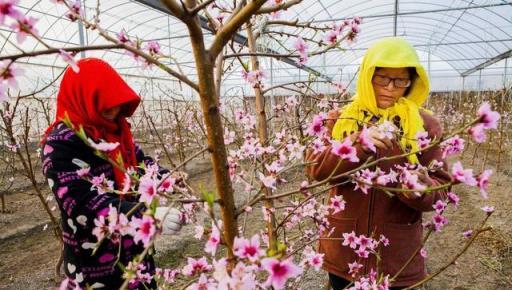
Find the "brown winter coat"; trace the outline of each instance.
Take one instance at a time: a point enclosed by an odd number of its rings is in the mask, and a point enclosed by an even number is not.
[[[432,206],[438,199],[447,199],[447,190],[432,192],[416,199],[408,199],[400,194],[390,198],[383,190],[371,189],[365,194],[359,190],[355,191],[353,182],[348,182],[333,188],[330,192],[330,197],[341,194],[346,202],[346,209],[328,217],[330,224],[329,229],[335,228],[329,238],[341,238],[343,233],[354,231],[358,235],[372,236],[377,238],[382,234],[389,239],[390,244],[386,247],[379,247],[380,254],[382,259],[378,267],[380,273],[389,274],[392,278],[421,245],[423,233],[422,220],[422,212],[434,210]],[[358,273],[367,274],[372,268],[377,269],[377,263],[374,255],[370,255],[368,259],[361,259],[357,257],[353,250],[347,246],[343,246],[340,240],[326,240],[320,240],[319,251],[325,254],[323,268],[327,271],[348,280],[354,279],[348,273],[348,264],[357,261],[365,266]],[[331,152],[330,144],[324,151],[315,155],[307,154],[307,160],[317,162],[307,168],[308,174],[317,181],[326,179],[335,168],[339,158]],[[425,277],[426,273],[423,258],[418,251],[411,263],[404,269],[392,284],[392,286],[409,286]],[[425,129],[432,139],[442,136],[442,129],[438,120],[425,112],[421,112]],[[360,166],[370,155],[364,152],[359,144],[355,144],[360,163],[342,162],[334,175],[340,174]],[[438,147],[430,149],[418,156],[421,164],[426,166],[434,159],[442,162],[442,150]],[[429,173],[434,185],[445,183],[451,180],[450,176],[444,172]],[[407,160],[403,158],[379,163],[379,168],[387,172],[396,164],[404,164]],[[393,148],[387,152],[377,149],[377,158],[402,154],[401,150],[395,142]],[[337,120],[337,112],[333,111],[329,113],[329,120]],[[331,129],[335,121],[329,121],[327,127]]]

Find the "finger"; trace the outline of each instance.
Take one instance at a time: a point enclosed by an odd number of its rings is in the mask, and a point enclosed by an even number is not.
[[[378,128],[375,126],[371,126],[367,128],[368,132],[371,134],[376,133],[378,132]]]
[[[166,228],[162,230],[162,234],[165,235],[174,235],[178,233],[178,231],[176,231],[169,229]]]
[[[368,135],[370,138],[379,139],[381,138],[381,134],[378,131],[374,130],[370,130],[368,133]]]
[[[421,175],[420,174],[419,179],[422,183],[428,185],[426,186],[430,186],[434,184],[435,183],[434,180],[427,175]]]
[[[393,147],[393,143],[392,142],[389,138],[385,137],[381,139],[380,140],[386,145],[387,149],[391,149]]]
[[[169,211],[169,215],[176,215],[181,216],[181,212],[179,210],[175,208],[171,208]]]
[[[166,234],[167,233],[177,233],[182,229],[174,229],[166,227],[162,229],[162,233]]]
[[[169,215],[168,217],[167,215],[166,222],[170,222],[174,223],[181,224],[181,216],[177,215]]]
[[[381,140],[377,139],[373,139],[372,141],[377,148],[385,150],[386,149],[388,148],[386,146]]]
[[[171,224],[167,224],[165,227],[167,230],[178,231],[181,229],[181,225],[176,223],[169,223]]]

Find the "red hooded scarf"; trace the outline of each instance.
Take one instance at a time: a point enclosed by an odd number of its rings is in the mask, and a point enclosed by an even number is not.
[[[46,135],[60,122],[64,119],[66,113],[76,130],[82,125],[88,137],[97,142],[101,140],[111,143],[117,142],[121,145],[114,150],[107,153],[114,162],[119,154],[122,158],[124,168],[137,165],[135,154],[135,146],[129,124],[125,118],[132,115],[141,101],[140,97],[135,93],[114,69],[107,63],[99,59],[91,58],[86,58],[76,62],[80,70],[77,74],[69,67],[65,71],[57,98],[56,119],[47,130]],[[109,120],[102,117],[101,112],[121,105],[121,110],[116,120]],[[118,189],[123,185],[124,173],[114,166],[115,180]]]

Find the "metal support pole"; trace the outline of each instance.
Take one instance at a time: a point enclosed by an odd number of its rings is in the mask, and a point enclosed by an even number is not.
[[[299,81],[303,80],[301,78],[301,70],[302,69],[298,68],[298,81]]]
[[[459,110],[461,110],[462,100],[462,95],[465,91],[465,76],[462,76],[462,90],[460,91],[459,98]]]
[[[428,78],[431,78],[431,51],[430,46],[428,52],[427,68],[428,74]],[[427,98],[426,105],[428,108],[429,106],[429,99],[431,98]]]
[[[273,58],[270,58],[270,87],[273,87],[274,85]],[[273,112],[273,107],[272,107],[275,102],[274,95],[275,90],[273,89],[269,92],[271,93],[269,102],[270,108],[269,112]],[[274,128],[274,119],[273,119],[271,120],[270,121],[270,126],[271,134],[275,131]]]
[[[327,70],[326,63],[326,56],[325,52],[322,56],[323,66],[323,71],[325,75],[326,73],[326,68]],[[332,86],[328,85],[327,84],[326,96],[329,96],[330,94],[330,87]],[[325,88],[325,83],[324,86]]]
[[[504,76],[503,81],[505,89],[507,86],[508,88],[508,75],[507,77],[508,71],[507,73],[508,67],[508,58],[505,59]]]
[[[395,0],[394,11],[394,21],[393,32],[393,36],[396,36],[397,34],[397,23],[398,13],[399,7],[398,9],[399,1],[397,0]]]
[[[428,54],[428,64],[427,69],[428,67],[428,74],[430,78],[431,75],[431,51],[429,47]]]
[[[79,40],[81,46],[85,46],[85,42],[84,29],[83,23],[81,21],[77,21],[78,24]],[[83,8],[84,14],[85,12],[85,0],[83,0],[83,2],[80,0],[80,4]],[[85,58],[86,57],[86,53],[85,51],[81,51],[80,54],[81,58]],[[83,6],[81,5],[83,4]]]
[[[172,57],[171,40],[171,35],[170,20],[170,16],[167,16],[168,32],[168,39],[169,53],[170,61],[172,61]]]
[[[482,83],[481,85],[482,79],[482,70],[479,70],[478,88],[478,95],[480,98],[482,87]]]
[[[340,83],[343,84],[344,84],[343,77],[343,67],[340,67]],[[348,86],[347,86],[346,90],[348,91],[349,90]],[[347,83],[348,84],[348,80]]]

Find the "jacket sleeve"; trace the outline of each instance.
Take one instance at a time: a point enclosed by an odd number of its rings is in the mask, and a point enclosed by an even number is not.
[[[309,164],[306,168],[306,174],[315,180],[320,181],[324,180],[330,176],[335,176],[359,167],[363,163],[371,156],[364,152],[360,144],[355,144],[353,145],[357,152],[357,157],[359,158],[359,162],[351,162],[347,160],[342,160],[337,168],[336,167],[340,161],[339,157],[331,152],[332,146],[326,142],[326,146],[323,151],[313,155],[313,151],[310,147],[306,152],[306,160]],[[331,135],[332,129],[339,115],[339,112],[334,110],[329,112],[326,125],[329,136]]]
[[[43,155],[44,173],[60,207],[63,218],[66,217],[74,219],[82,215],[87,217],[87,223],[92,225],[94,219],[99,215],[107,214],[109,205],[114,206],[124,213],[129,211],[138,203],[122,200],[118,194],[108,192],[100,194],[97,190],[91,188],[92,184],[88,181],[79,177],[77,170],[81,168],[72,161],[76,158],[88,163],[89,160],[82,159],[78,156],[88,156],[84,151],[88,153],[86,146],[75,136],[69,140],[47,141],[43,148],[43,152],[50,152]],[[109,164],[105,163],[105,165],[96,167],[91,167],[90,172],[91,176],[98,176],[110,170]],[[140,207],[137,213],[137,215],[143,211],[145,207]],[[91,158],[99,158],[90,153]]]
[[[341,160],[341,163],[339,157],[331,152],[332,146],[328,144],[325,149],[321,152],[314,155],[312,149],[308,149],[306,153],[306,159],[309,164],[306,169],[307,175],[315,180],[320,181],[324,180],[330,176],[335,176],[359,167],[369,156],[362,149],[360,144],[355,144],[354,147],[357,151],[357,155],[359,159],[359,162],[351,162],[347,160]],[[336,168],[336,167],[340,161],[340,165]]]
[[[443,162],[443,166],[442,170],[437,170],[434,172],[430,171],[429,176],[433,184],[429,185],[429,187],[436,187],[451,182],[452,178],[448,171],[448,167],[445,159],[442,158],[442,150],[439,146],[435,146],[417,155],[421,165],[428,166],[432,161],[436,160],[439,162]],[[419,211],[430,211],[434,210],[433,205],[435,203],[439,200],[447,200],[447,193],[451,190],[451,186],[448,188],[436,191],[425,193],[420,197],[416,199],[409,199],[399,194],[397,196],[400,200],[409,206]],[[429,136],[432,141],[437,140],[442,137],[443,131],[438,119],[425,112],[420,112],[424,120],[425,128],[429,135]]]

